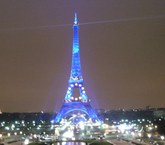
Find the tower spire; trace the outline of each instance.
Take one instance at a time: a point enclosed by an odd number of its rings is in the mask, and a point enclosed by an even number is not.
[[[75,13],[74,22],[75,25],[78,25],[78,22],[77,13]]]

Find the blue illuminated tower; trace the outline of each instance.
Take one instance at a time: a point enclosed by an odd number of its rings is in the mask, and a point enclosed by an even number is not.
[[[71,72],[68,87],[65,97],[64,102],[60,110],[55,119],[56,124],[57,123],[61,121],[61,119],[65,118],[65,117],[73,115],[75,116],[79,114],[84,114],[89,118],[96,122],[96,121],[100,121],[96,113],[92,108],[84,87],[82,73],[81,68],[80,57],[79,38],[79,26],[77,16],[77,14],[75,14],[74,22],[73,27],[73,38],[72,57],[72,61]],[[74,96],[76,91],[77,89],[78,95],[76,96]]]

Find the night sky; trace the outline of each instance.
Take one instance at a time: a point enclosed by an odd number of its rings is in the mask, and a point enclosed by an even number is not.
[[[141,108],[149,105],[152,107],[165,107],[165,13],[165,0],[85,0],[1,0],[0,3],[0,108],[2,112],[18,112],[47,111],[58,111],[62,104],[66,92],[70,74],[72,46],[72,28],[74,12],[78,13],[80,28],[80,42],[81,60],[84,82],[88,96],[91,100],[94,108],[114,109],[123,108]]]

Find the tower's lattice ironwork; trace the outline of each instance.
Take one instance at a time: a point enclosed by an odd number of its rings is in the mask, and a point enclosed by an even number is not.
[[[69,114],[74,113],[79,113],[81,112],[85,114],[94,121],[100,121],[96,113],[92,108],[84,87],[82,73],[81,68],[80,57],[79,38],[79,26],[77,16],[77,14],[75,14],[74,22],[73,27],[73,37],[72,56],[72,62],[70,78],[68,84],[68,88],[65,97],[64,102],[60,110],[55,119],[56,124],[57,123],[60,122],[62,118],[63,118]],[[77,89],[79,93],[79,96],[74,96],[74,91]]]

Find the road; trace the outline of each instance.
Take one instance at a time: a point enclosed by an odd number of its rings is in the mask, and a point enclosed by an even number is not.
[[[131,142],[135,142],[139,144],[146,145],[152,145],[147,143],[142,142],[144,143],[141,142],[141,143],[137,141],[131,140],[130,142],[122,140],[123,139],[118,140],[120,139],[112,139],[107,141],[109,141],[109,142],[115,145],[134,145],[136,144]]]
[[[115,145],[134,145],[132,143],[121,140],[113,139],[114,140],[110,140],[109,142]]]
[[[14,142],[9,144],[4,144],[7,145],[24,145],[23,142],[19,141],[18,142]]]

